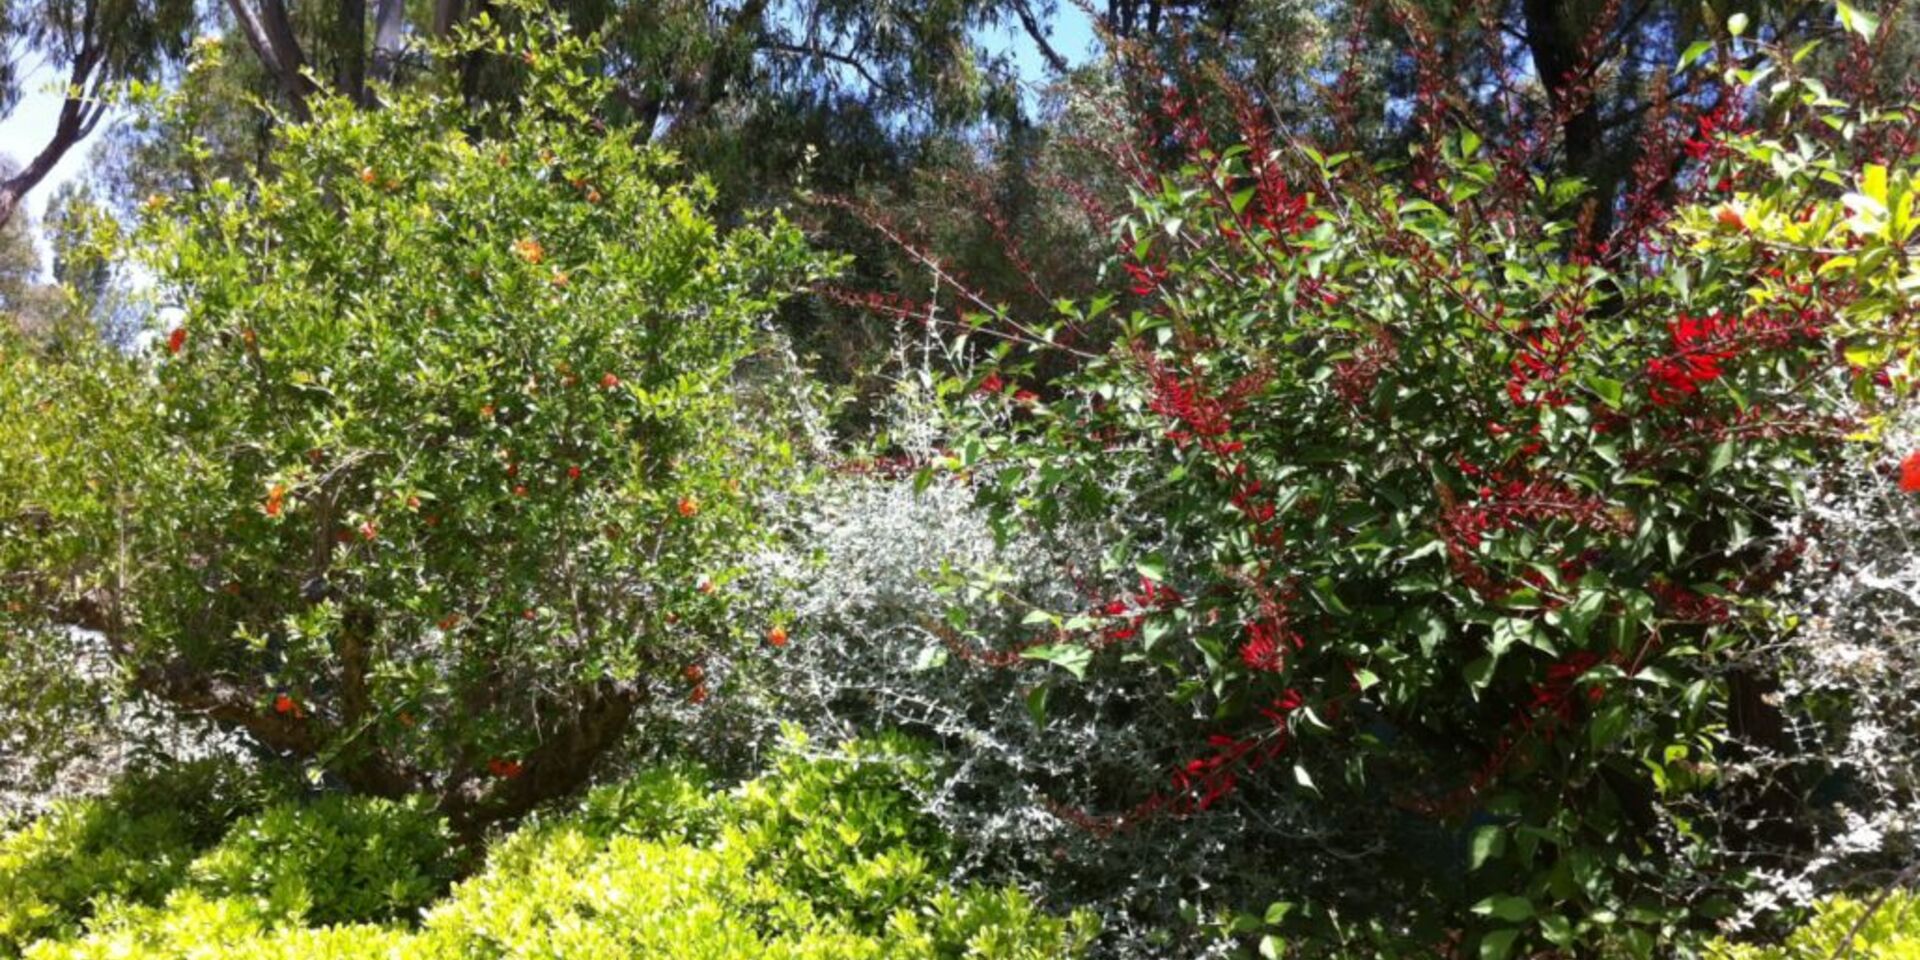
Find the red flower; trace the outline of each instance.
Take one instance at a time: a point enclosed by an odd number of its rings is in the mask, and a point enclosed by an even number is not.
[[[264,513],[270,517],[279,517],[283,510],[283,499],[287,488],[282,484],[276,484],[270,489],[263,506]]]
[[[783,626],[776,625],[767,632],[767,639],[770,644],[775,647],[783,647],[787,644],[789,639],[787,631]]]
[[[704,683],[699,683],[694,686],[689,696],[690,702],[697,705],[703,703],[708,697],[708,689]]]
[[[1031,390],[1027,389],[1021,389],[1015,392],[1013,399],[1016,403],[1027,405],[1035,403],[1039,400],[1038,394]]]
[[[296,700],[283,693],[276,696],[274,703],[274,709],[277,714],[288,715],[299,718],[304,716],[304,712]]]
[[[609,372],[602,377],[600,383],[603,388],[610,389],[617,387],[620,383],[620,379],[614,374]]]
[[[700,508],[698,499],[690,494],[681,498],[676,505],[677,512],[681,517],[690,518],[696,516]]]
[[[170,354],[176,355],[180,353],[183,348],[187,338],[187,330],[183,325],[174,329],[170,334],[167,341],[167,347]]]
[[[1005,382],[997,372],[992,372],[982,380],[977,388],[977,392],[983,394],[997,394],[1005,388]]]
[[[363,539],[370,541],[374,540],[377,536],[377,528],[373,521],[370,520],[365,522],[360,526],[359,531]]]
[[[1285,655],[1282,647],[1283,627],[1268,620],[1260,620],[1249,625],[1249,639],[1241,646],[1240,653],[1243,664],[1250,670],[1258,672],[1278,672],[1283,668]]]
[[[567,470],[567,474],[570,479],[576,480],[580,478],[582,472],[580,467],[576,465],[570,465]]]
[[[495,757],[488,760],[487,770],[494,776],[506,779],[516,778],[522,774],[523,766],[517,761]]]
[[[1899,486],[1902,491],[1908,493],[1920,493],[1920,451],[1916,451],[1903,460],[1900,470]]]

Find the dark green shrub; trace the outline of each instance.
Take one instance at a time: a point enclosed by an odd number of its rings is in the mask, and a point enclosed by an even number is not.
[[[446,822],[419,799],[404,802],[334,794],[306,803],[281,803],[237,824],[221,843],[191,865],[192,884],[209,895],[248,898],[268,917],[301,918],[318,924],[405,919],[440,895],[454,876],[454,847]]]

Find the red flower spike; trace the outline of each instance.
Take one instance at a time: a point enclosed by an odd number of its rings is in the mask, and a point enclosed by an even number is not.
[[[167,341],[167,347],[171,355],[178,355],[182,350],[187,338],[187,331],[184,325],[174,329],[170,334]]]

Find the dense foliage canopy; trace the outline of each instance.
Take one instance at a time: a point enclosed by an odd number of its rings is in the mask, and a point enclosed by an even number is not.
[[[75,73],[52,160],[102,117],[108,86],[138,117],[101,144],[93,178],[0,232],[0,947],[3,957],[285,956],[1057,957],[1766,957],[1911,950],[1920,832],[1920,565],[1908,532],[1919,518],[1920,90],[1904,82],[1913,17],[1854,7],[1685,11],[1671,4],[1164,2],[970,2],[321,4],[233,1],[225,13],[80,1],[0,22],[0,35]],[[8,205],[48,174],[29,166],[0,187]],[[1105,59],[1084,63],[1065,36],[1092,30]]]

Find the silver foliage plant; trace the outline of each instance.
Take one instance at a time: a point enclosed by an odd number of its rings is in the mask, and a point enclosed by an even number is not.
[[[1142,530],[1094,522],[1061,536],[1021,530],[997,536],[966,471],[939,468],[923,483],[918,468],[947,456],[945,422],[931,373],[903,363],[885,420],[885,456],[831,463],[809,487],[768,508],[785,534],[755,561],[749,577],[789,634],[785,646],[763,645],[758,662],[732,665],[761,682],[742,685],[741,696],[758,699],[766,740],[782,722],[796,722],[822,743],[883,729],[899,729],[939,744],[947,772],[921,801],[959,842],[958,878],[1020,882],[1059,908],[1091,908],[1103,915],[1102,957],[1196,957],[1225,955],[1227,939],[1195,931],[1225,928],[1225,909],[1262,905],[1280,884],[1275,849],[1314,847],[1319,833],[1280,792],[1251,788],[1202,813],[1129,817],[1124,814],[1167,787],[1169,767],[1186,752],[1203,752],[1209,719],[1171,697],[1176,679],[1140,671],[1092,671],[1079,680],[1053,664],[1010,654],[1050,629],[1027,620],[1030,611],[1083,612],[1138,587],[1138,574],[1102,564],[1109,546]],[[1125,656],[1122,644],[1097,655]],[[1283,865],[1296,875],[1304,860]]]
[[[1902,462],[1920,455],[1920,411],[1908,406],[1881,440],[1861,444],[1843,465],[1811,482],[1804,510],[1783,527],[1783,548],[1800,554],[1779,592],[1787,630],[1753,656],[1777,676],[1778,689],[1769,693],[1787,718],[1788,752],[1753,746],[1749,757],[1729,770],[1731,784],[1792,782],[1803,792],[1814,816],[1800,827],[1805,844],[1793,851],[1759,851],[1756,882],[1733,926],[1783,907],[1803,907],[1834,889],[1884,886],[1901,880],[1901,870],[1920,850],[1920,596],[1920,493],[1901,489]],[[1906,470],[1920,478],[1920,460]]]

